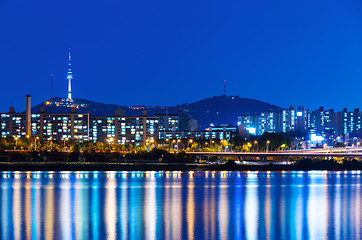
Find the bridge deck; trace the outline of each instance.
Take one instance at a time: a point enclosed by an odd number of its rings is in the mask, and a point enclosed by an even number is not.
[[[362,157],[362,153],[358,152],[313,152],[305,151],[307,152],[299,151],[294,152],[290,151],[281,151],[277,152],[186,152],[186,154],[193,156],[214,156],[237,157],[263,157],[261,158],[270,157],[341,157],[339,158],[347,157],[360,158]]]

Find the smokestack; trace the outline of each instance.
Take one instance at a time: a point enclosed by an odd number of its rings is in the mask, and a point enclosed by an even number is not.
[[[31,95],[26,95],[26,135],[30,137],[31,135]]]

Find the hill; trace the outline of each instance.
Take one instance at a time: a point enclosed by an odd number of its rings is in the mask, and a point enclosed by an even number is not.
[[[132,116],[141,115],[143,111],[147,111],[148,116],[153,116],[156,114],[165,113],[165,111],[168,107],[170,114],[184,111],[192,115],[198,122],[201,127],[207,127],[212,123],[216,125],[227,123],[235,125],[237,121],[237,117],[247,113],[251,114],[271,110],[280,110],[280,107],[267,103],[253,99],[245,98],[241,98],[238,96],[229,96],[224,95],[207,98],[193,103],[186,103],[174,106],[126,106],[100,103],[82,99],[75,99],[74,103],[77,108],[76,112],[83,113],[89,111],[91,115],[96,116],[114,115],[114,111],[124,108],[126,116]],[[39,112],[41,107],[44,107],[46,112],[53,112],[62,113],[70,111],[69,105],[64,98],[52,98],[32,108],[32,112]]]
[[[229,96],[223,95],[204,99],[190,104],[183,104],[179,106],[170,107],[170,111],[174,108],[180,108],[185,111],[186,111],[199,121],[200,125],[207,126],[211,123],[218,125],[224,123],[229,123],[235,125],[237,124],[237,117],[243,115],[247,113],[253,114],[262,112],[270,110],[280,110],[281,108],[277,106],[267,103],[253,99],[245,98],[241,98],[238,96]]]

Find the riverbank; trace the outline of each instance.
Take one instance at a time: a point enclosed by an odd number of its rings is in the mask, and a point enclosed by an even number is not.
[[[183,152],[173,153],[158,149],[154,149],[149,152],[128,153],[116,152],[97,152],[92,153],[82,152],[46,152],[24,151],[4,151],[0,152],[0,171],[282,171],[315,170],[362,170],[362,162],[355,160],[327,160],[315,158],[316,159],[296,159],[292,162],[296,164],[283,165],[271,162],[265,163],[257,162],[253,164],[237,164],[232,158],[225,162],[216,157],[209,159],[209,163],[195,163],[195,159]]]
[[[362,163],[351,162],[342,164],[321,163],[286,165],[274,165],[270,164],[266,165],[258,165],[236,164],[232,162],[224,164],[191,164],[169,163],[76,163],[71,162],[67,163],[55,162],[18,162],[14,163],[6,162],[0,162],[0,171],[296,171],[319,170],[329,170],[333,171],[344,170],[362,170]]]

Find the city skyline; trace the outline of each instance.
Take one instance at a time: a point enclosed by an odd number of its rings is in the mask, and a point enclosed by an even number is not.
[[[16,1],[0,1],[0,26],[2,51],[0,55],[1,88],[0,111],[0,239],[233,239],[361,239],[362,201],[362,107],[360,98],[362,83],[362,2],[357,0],[343,1],[286,1],[282,0],[238,1],[187,0],[181,1],[121,1],[117,0],[97,1],[33,1],[20,0]]]
[[[362,38],[361,27],[362,21],[357,10],[360,6],[359,2],[321,4],[310,1],[302,3],[265,3],[261,5],[243,2],[220,5],[203,1],[196,5],[185,1],[182,6],[171,3],[163,5],[156,2],[137,5],[112,1],[100,6],[91,2],[85,5],[66,1],[61,3],[40,2],[32,4],[25,2],[3,3],[0,12],[0,20],[8,25],[1,26],[4,37],[0,41],[6,47],[0,59],[0,69],[2,73],[3,90],[0,112],[5,112],[11,104],[18,110],[23,106],[22,97],[27,94],[32,94],[34,104],[50,98],[50,74],[54,73],[53,82],[54,96],[66,97],[67,83],[67,49],[72,48],[72,61],[74,78],[73,89],[74,97],[122,105],[173,105],[185,102],[193,102],[206,97],[221,95],[224,89],[223,80],[227,80],[227,94],[256,99],[283,107],[302,105],[312,110],[321,106],[338,109],[359,107],[359,92],[362,76],[362,49],[360,45]]]

